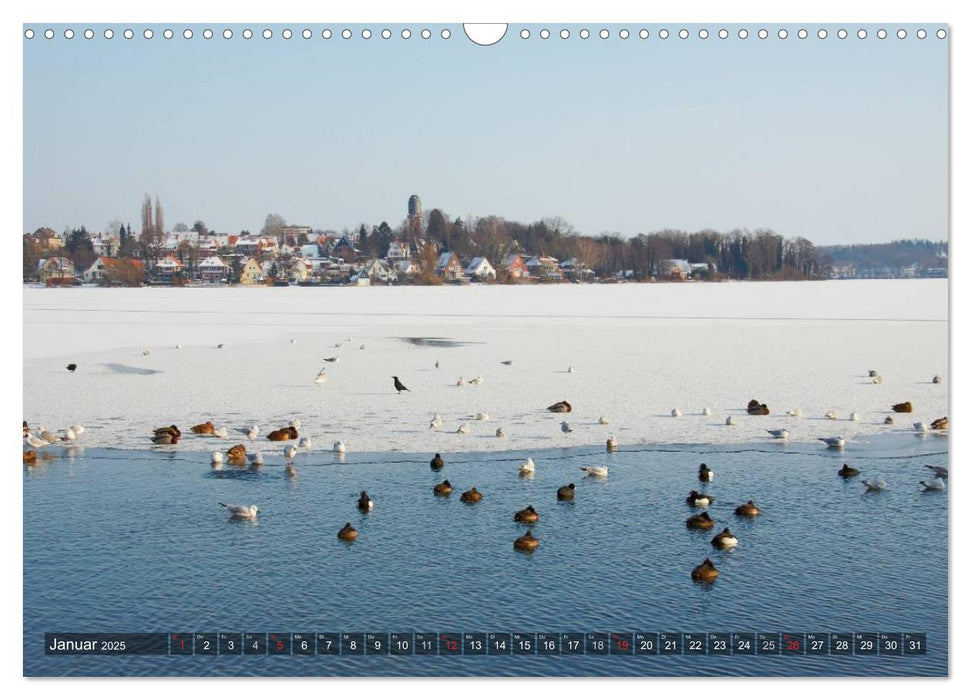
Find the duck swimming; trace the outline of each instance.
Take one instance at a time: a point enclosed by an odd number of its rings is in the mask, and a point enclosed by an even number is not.
[[[462,493],[460,499],[463,502],[470,503],[474,503],[478,502],[482,499],[482,495],[474,486],[470,490]]]
[[[705,530],[713,528],[716,522],[708,515],[707,511],[690,517],[686,521],[686,527],[690,529],[696,529]]]
[[[453,487],[447,479],[442,482],[435,485],[433,491],[435,495],[442,496],[449,496],[453,491]]]
[[[566,500],[573,500],[575,496],[575,483],[571,483],[565,486],[562,486],[557,489],[557,499],[561,501]]]
[[[735,515],[746,517],[754,517],[760,515],[760,510],[750,499],[748,502],[737,507],[734,511]]]
[[[712,470],[708,468],[706,464],[703,463],[699,466],[698,479],[703,482],[712,482],[714,474]]]
[[[844,463],[842,467],[838,472],[838,476],[839,476],[845,479],[849,479],[860,474],[859,470],[855,469]]]
[[[232,463],[241,463],[245,462],[246,456],[246,450],[245,446],[240,444],[232,447],[227,451],[228,460]]]
[[[368,495],[366,491],[361,491],[360,497],[357,502],[357,506],[360,511],[365,512],[369,512],[374,508],[374,504]]]
[[[701,582],[712,582],[718,577],[719,572],[709,558],[706,558],[703,563],[694,568],[691,573],[691,578],[696,581]]]
[[[444,466],[444,461],[440,454],[436,453],[430,462],[431,469],[436,471],[441,470]]]
[[[729,549],[738,545],[738,539],[730,531],[728,527],[725,527],[722,532],[717,535],[711,540],[711,544],[718,549]]]
[[[355,541],[358,535],[358,531],[352,526],[350,522],[347,522],[343,528],[337,534],[338,539],[346,541]]]
[[[514,519],[516,522],[531,523],[536,523],[539,519],[539,515],[532,505],[528,505],[525,509],[518,511],[514,514]]]
[[[693,489],[685,500],[690,505],[696,507],[706,507],[712,503],[714,499],[709,495],[701,493]]]
[[[533,536],[529,529],[525,534],[514,541],[514,549],[522,551],[534,551],[539,545],[539,540]]]

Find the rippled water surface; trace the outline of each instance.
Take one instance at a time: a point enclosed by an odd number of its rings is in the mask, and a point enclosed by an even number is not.
[[[227,467],[214,472],[206,455],[164,448],[148,452],[93,449],[62,452],[24,472],[24,673],[32,675],[937,675],[947,674],[947,494],[922,492],[923,463],[947,464],[947,444],[938,437],[895,436],[849,445],[842,453],[811,444],[642,448],[607,455],[597,448],[535,452],[536,474],[532,481],[517,476],[520,454],[447,455],[443,472],[429,470],[429,455],[301,454],[293,477],[286,474],[281,456],[257,471]],[[114,632],[413,632],[926,632],[928,655],[907,657],[588,656],[380,657],[56,657],[43,655],[45,631]],[[711,494],[716,531],[696,532],[684,528],[691,488]],[[511,515],[531,503],[542,517],[532,530],[542,543],[533,555],[515,552],[511,543],[526,530]],[[835,474],[844,461],[889,483],[886,491],[867,495],[857,479],[844,481]],[[256,523],[230,521],[217,502],[257,504],[261,512]],[[722,574],[710,587],[692,583],[689,571],[710,556]],[[734,552],[715,551],[708,541],[725,525],[741,540]],[[733,516],[734,507],[750,498],[762,508],[762,516],[750,522]],[[361,532],[352,546],[337,540],[336,532],[348,520]],[[573,480],[577,485],[575,502],[556,502],[556,488]],[[354,506],[360,490],[367,489],[377,507],[364,516]],[[457,488],[451,498],[435,498],[431,488],[445,477]],[[608,479],[586,478],[579,466],[609,464]],[[458,493],[474,485],[485,497],[476,505],[461,504]],[[695,475],[702,460],[716,472],[713,483],[701,485]]]

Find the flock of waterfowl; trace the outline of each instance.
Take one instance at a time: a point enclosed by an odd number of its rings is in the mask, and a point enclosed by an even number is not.
[[[243,443],[232,446],[225,452],[211,452],[211,462],[214,469],[220,469],[224,461],[236,466],[262,467],[264,460],[262,452],[254,447],[260,432],[259,425],[236,430],[248,439],[253,449],[247,449]],[[86,430],[81,424],[72,425],[59,433],[52,432],[41,426],[32,431],[23,421],[24,462],[31,463],[36,459],[36,449],[57,443],[72,443]],[[312,446],[310,438],[299,434],[300,421],[294,420],[285,425],[271,430],[264,436],[268,442],[290,442],[283,450],[287,475],[295,475],[294,461],[301,450],[308,451]],[[686,519],[686,527],[695,530],[711,530],[716,524],[707,509],[714,501],[713,497],[692,489],[685,500],[690,507],[706,509]],[[177,445],[183,434],[175,424],[154,429],[149,438],[154,445]],[[227,438],[231,432],[227,427],[219,427],[210,419],[189,428],[192,434],[201,437]],[[708,557],[690,572],[692,579],[699,582],[713,582],[720,573]],[[948,474],[947,468],[927,465],[935,476],[919,483],[928,491],[943,491]],[[256,505],[247,506],[221,503],[233,519],[255,520],[259,511]],[[715,549],[730,549],[738,545],[738,538],[726,527],[710,541]],[[531,504],[513,514],[514,521],[529,526],[539,522],[540,513]],[[515,550],[532,552],[539,547],[539,541],[528,528],[526,533],[513,541]],[[760,513],[759,508],[750,500],[733,509],[738,518],[756,518]],[[934,420],[929,428],[923,423],[914,423],[916,433],[948,430],[947,416]],[[751,399],[746,406],[747,415],[770,416],[770,407],[757,399]],[[576,496],[576,484],[570,483],[556,489],[557,501],[572,501]],[[860,479],[868,491],[880,491],[888,486],[880,475]],[[359,534],[349,520],[337,533],[339,540],[354,542]],[[462,503],[477,504],[484,495],[473,486],[459,495]],[[610,472],[606,465],[581,467],[587,477],[606,478]],[[446,479],[432,488],[435,496],[447,498],[453,494],[454,486]],[[572,413],[573,407],[569,401],[561,400],[547,407],[546,411],[557,414]],[[357,504],[358,510],[367,513],[375,507],[367,491],[361,491]],[[519,464],[519,475],[530,479],[535,473],[535,465],[531,457]],[[790,430],[786,427],[766,429],[773,440],[789,440]],[[817,438],[829,447],[842,448],[846,439],[838,435]],[[703,483],[712,482],[714,472],[704,463],[699,466],[697,478]],[[890,406],[892,413],[911,413],[915,409],[909,400]],[[837,474],[844,479],[858,477],[861,471],[844,464]],[[441,471],[446,463],[439,452],[429,461],[432,471]],[[398,393],[410,391],[397,376],[391,376],[393,389]],[[618,444],[611,434],[606,441],[607,452],[617,451]],[[333,451],[341,456],[347,451],[344,443],[339,440],[333,444]],[[482,383],[483,378],[478,376],[470,379],[459,378],[458,385]],[[429,425],[430,430],[442,427],[442,417],[436,413]],[[477,421],[489,420],[488,414],[478,412],[468,419]],[[883,382],[879,374],[872,370],[868,374],[873,383]],[[573,432],[568,422],[564,419],[559,426],[563,433]],[[797,408],[785,412],[790,417],[802,417],[802,410]],[[456,432],[465,433],[471,431],[467,422],[463,422]],[[671,410],[671,417],[680,418],[684,413],[677,407]],[[327,378],[322,368],[314,381],[320,383]],[[597,420],[600,425],[608,425],[611,419],[604,415]],[[824,416],[835,421],[838,417],[836,411],[828,411]],[[341,358],[335,356],[323,359],[328,363],[339,363]],[[496,438],[505,438],[505,433],[501,427],[496,430]],[[705,407],[701,415],[712,416],[712,409]],[[854,411],[849,418],[852,422],[860,419]],[[73,373],[78,367],[73,363],[66,368]],[[733,425],[735,420],[729,415],[725,425]],[[888,415],[884,422],[893,424],[892,415]],[[931,382],[941,383],[940,376],[935,376]],[[512,360],[505,360],[502,365],[512,365]]]

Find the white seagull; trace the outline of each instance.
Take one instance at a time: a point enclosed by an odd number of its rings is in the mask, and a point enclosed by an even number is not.
[[[474,415],[474,420],[481,421],[488,421],[490,417],[488,414],[484,413],[478,413]]]
[[[883,478],[878,476],[872,479],[861,479],[861,483],[865,485],[867,491],[881,491],[887,488],[887,483]]]
[[[228,437],[229,432],[227,428],[223,427],[215,428],[214,435],[220,438],[224,438]]]
[[[832,447],[842,448],[845,444],[845,439],[841,436],[837,436],[833,437],[821,437],[817,439],[824,442],[827,446]]]
[[[682,416],[682,412],[680,408],[675,408],[671,410],[671,416],[676,418]]]
[[[242,519],[255,519],[259,508],[255,505],[247,506],[232,504],[227,504],[219,502],[219,505],[225,508],[229,511],[231,518]]]
[[[292,427],[296,429],[299,429],[302,425],[300,420],[299,419],[295,419],[290,422],[290,427]]]
[[[568,367],[567,372],[568,373],[574,373],[575,371],[573,366],[572,365]]]
[[[858,413],[852,411],[849,417],[849,420],[854,422],[859,421],[860,417]]]
[[[606,443],[606,448],[608,452],[612,452],[617,450],[617,442],[614,436],[608,436]]]
[[[470,432],[470,428],[467,422],[463,422],[457,429],[456,433],[461,434],[466,434]]]
[[[875,384],[880,384],[884,381],[880,375],[876,375],[872,377],[872,383]]]
[[[528,457],[526,460],[519,465],[519,473],[522,475],[531,475],[535,473],[535,465],[532,458]]]
[[[69,427],[76,434],[74,435],[79,436],[85,432],[85,427],[80,424],[74,424]]]
[[[774,438],[782,440],[787,440],[789,436],[789,431],[785,428],[769,430],[766,431]]]
[[[460,376],[456,384],[456,386],[461,387],[465,386],[465,382],[463,378],[463,377]],[[436,365],[437,367],[437,362]]]
[[[437,428],[441,427],[442,423],[442,419],[440,414],[436,413],[431,420],[429,427],[429,429]]]
[[[298,447],[305,450],[310,449],[312,445],[311,439],[305,436],[299,439],[298,443]]]
[[[791,417],[801,417],[802,415],[802,411],[800,408],[797,408],[787,411],[787,414]]]
[[[292,444],[285,448],[284,453],[285,458],[288,462],[292,462],[297,454],[298,450],[297,446]]]
[[[728,416],[725,421],[725,425],[730,426],[735,425],[735,422],[733,417],[732,416]]]
[[[834,411],[827,411],[825,414],[826,419],[835,420],[838,418],[838,414]]]
[[[339,440],[333,444],[333,451],[338,454],[344,454],[346,451],[346,445],[341,441]]]
[[[604,415],[605,416],[600,416],[599,420],[598,421],[600,425],[607,425],[611,422],[610,421],[609,417]]]
[[[263,466],[263,456],[260,451],[256,451],[251,453],[247,452],[247,457],[251,465],[256,466]]]
[[[248,436],[248,439],[252,441],[255,440],[259,433],[259,429],[257,425],[251,425],[248,429],[239,431]]]
[[[214,465],[218,464],[222,464],[224,460],[224,457],[222,453],[218,451],[213,451],[211,454],[211,463]]]
[[[562,421],[560,426],[561,430],[564,434],[572,432],[572,429],[566,421]]]
[[[928,433],[928,428],[926,424],[922,422],[917,422],[913,424],[913,426],[915,431],[919,434],[924,434]]]
[[[314,380],[314,384],[322,384],[327,381],[327,376],[325,370],[321,369],[316,376]]]
[[[591,467],[581,467],[580,469],[585,472],[587,476],[594,477],[604,477],[608,476],[608,466],[593,466]]]
[[[64,436],[60,439],[73,442],[76,438],[76,433],[70,427],[64,430]]]
[[[476,376],[467,381],[471,384],[480,385],[483,381],[483,377],[481,376]]]
[[[702,415],[707,417],[712,415],[712,411],[709,407],[705,407],[702,411]]]
[[[922,481],[920,482],[925,491],[941,491],[945,490],[945,483],[943,479],[939,477],[936,477],[928,481]]]
[[[37,448],[49,445],[49,442],[32,434],[28,434],[24,439],[24,442],[28,445],[33,448]]]

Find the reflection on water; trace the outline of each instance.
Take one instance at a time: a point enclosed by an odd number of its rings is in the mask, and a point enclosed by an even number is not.
[[[446,454],[444,470],[431,471],[426,454],[348,454],[339,462],[327,451],[299,455],[290,475],[281,456],[271,455],[262,469],[210,466],[208,453],[92,449],[24,470],[24,671],[29,675],[224,675],[942,675],[947,673],[947,493],[924,493],[918,483],[929,475],[923,464],[948,465],[947,442],[899,435],[848,445],[842,452],[805,444],[637,447],[608,454],[598,447],[532,452],[536,467],[533,479],[518,478],[524,453]],[[45,657],[41,652],[44,631],[80,631],[631,632],[926,632],[929,654],[919,657],[568,656],[552,657],[218,657]],[[711,495],[715,530],[685,529],[685,519],[698,511],[685,503],[692,488]],[[231,522],[218,502],[259,505],[256,522]],[[721,573],[713,584],[696,585],[689,573],[708,556]],[[740,541],[734,550],[715,550],[709,540],[727,525]],[[514,551],[512,542],[530,528],[541,544],[530,556]],[[762,511],[754,520],[734,516],[734,508],[752,498]],[[533,504],[541,519],[530,526],[513,521],[513,513]],[[866,496],[859,478],[881,475],[887,490]],[[337,532],[349,520],[360,533],[353,545],[337,540]],[[579,468],[607,463],[608,478],[587,478]],[[363,515],[355,506],[362,489],[376,502],[374,510]],[[480,503],[462,504],[458,495],[474,486],[484,495]],[[431,489],[445,478],[455,487],[451,498],[436,497]],[[556,489],[574,481],[576,500],[557,502]],[[716,472],[714,481],[701,485],[696,476],[702,460]],[[862,473],[846,481],[835,474],[845,461]]]

